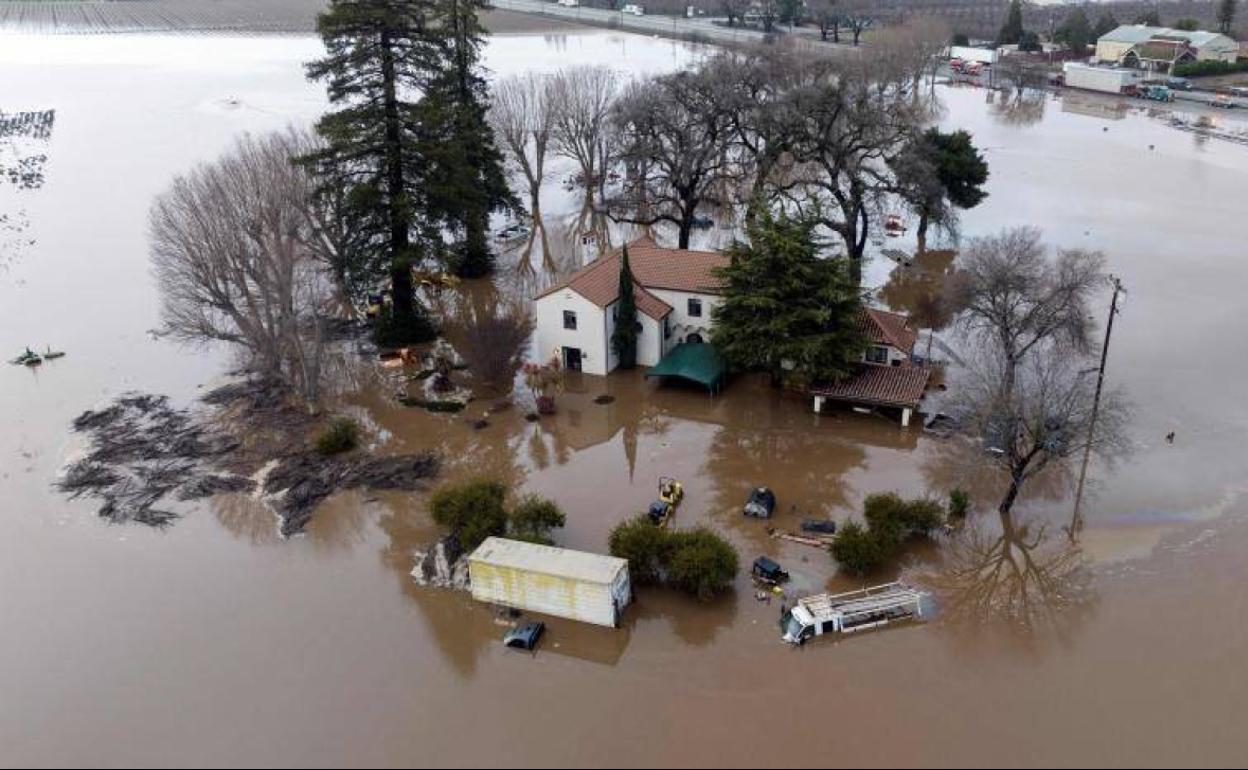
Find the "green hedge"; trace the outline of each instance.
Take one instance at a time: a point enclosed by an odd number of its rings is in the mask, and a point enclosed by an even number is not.
[[[609,552],[614,556],[628,560],[631,581],[636,585],[664,583],[705,601],[730,588],[739,566],[739,557],[734,547],[720,536],[705,527],[698,527],[691,530],[672,530],[656,527],[644,514],[617,525],[609,535]]]
[[[1243,72],[1248,72],[1248,59],[1240,59],[1234,62],[1226,62],[1218,60],[1208,60],[1183,63],[1176,65],[1173,70],[1174,75],[1180,77],[1195,77],[1219,75]]]

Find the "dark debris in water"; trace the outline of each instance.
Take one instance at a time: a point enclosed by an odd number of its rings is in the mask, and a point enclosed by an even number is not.
[[[438,458],[432,453],[389,457],[362,455],[324,456],[308,446],[307,435],[318,419],[290,405],[270,383],[250,379],[216,389],[202,399],[214,410],[206,415],[173,408],[165,396],[128,392],[103,408],[86,411],[74,420],[71,427],[88,438],[88,452],[67,467],[55,486],[72,498],[87,496],[101,500],[99,515],[113,523],[133,522],[161,528],[174,522],[180,514],[168,508],[168,501],[199,501],[219,494],[256,492],[256,482],[250,477],[271,458],[279,458],[265,478],[261,491],[276,511],[284,537],[303,531],[318,504],[334,492],[345,489],[420,490],[439,470]],[[227,429],[233,423],[249,436],[245,445]],[[258,443],[253,436],[266,436]]]
[[[72,498],[86,495],[102,500],[99,515],[116,524],[131,521],[155,526],[166,526],[177,518],[179,514],[156,507],[179,489],[203,483],[206,463],[227,455],[238,447],[238,441],[196,422],[188,412],[170,407],[167,397],[127,392],[105,408],[86,411],[72,422],[74,430],[88,435],[89,449],[85,455],[68,466],[56,486]]]
[[[436,475],[439,469],[438,459],[433,453],[388,457],[360,457],[324,456],[314,451],[284,457],[266,476],[263,489],[266,494],[278,496],[275,506],[280,517],[283,537],[303,531],[318,504],[336,491],[350,489],[392,490],[413,491],[425,488],[428,480]]]

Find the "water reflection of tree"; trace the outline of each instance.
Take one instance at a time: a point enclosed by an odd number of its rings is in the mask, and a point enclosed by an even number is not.
[[[1048,97],[1046,91],[1027,89],[1012,89],[995,100],[990,107],[991,114],[1002,123],[1015,126],[1029,126],[1039,123],[1044,117]]]
[[[999,514],[999,525],[991,528],[974,521],[949,537],[945,547],[943,565],[930,582],[939,593],[942,614],[952,622],[977,625],[1001,621],[1014,629],[1035,633],[1052,632],[1064,637],[1094,602],[1090,568],[1080,547],[1068,538],[1054,533],[1048,524],[1038,521],[1018,521],[1015,514]]]
[[[1030,634],[1053,633],[1063,637],[1093,603],[1090,568],[1079,544],[1040,518],[1027,519],[1017,513],[995,512],[978,521],[975,512],[964,526],[949,535],[942,551],[943,563],[927,580],[937,592],[942,614],[960,626],[979,627],[994,624]],[[971,442],[949,439],[920,465],[928,487],[937,490],[963,489],[970,495],[973,505],[994,506],[1010,484],[1005,474],[984,459],[981,448]],[[1052,466],[1029,482],[1023,499],[1031,503],[1062,500],[1070,494],[1074,479],[1066,466]]]
[[[892,271],[889,279],[879,291],[879,297],[892,310],[910,315],[919,327],[940,332],[951,324],[957,312],[955,300],[957,271],[955,264],[956,251],[950,250],[920,251],[909,264],[899,266]]]

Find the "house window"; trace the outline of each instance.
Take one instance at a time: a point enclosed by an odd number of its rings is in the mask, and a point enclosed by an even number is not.
[[[665,316],[663,322],[663,326],[664,338],[666,339],[670,338],[672,333],[670,323],[670,316]]]
[[[567,330],[577,330],[577,317],[575,311],[569,311],[565,310],[563,313],[563,327]]]
[[[688,307],[688,315],[691,317],[702,317],[702,301],[698,298],[689,298],[687,303]]]
[[[867,362],[875,364],[884,364],[888,363],[889,355],[887,346],[880,346],[876,345],[869,348],[866,355]]]

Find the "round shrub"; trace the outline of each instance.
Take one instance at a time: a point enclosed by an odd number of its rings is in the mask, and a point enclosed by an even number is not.
[[[358,446],[360,431],[358,424],[352,419],[345,417],[338,417],[333,419],[317,437],[315,441],[316,450],[321,454],[327,456],[351,451]]]

